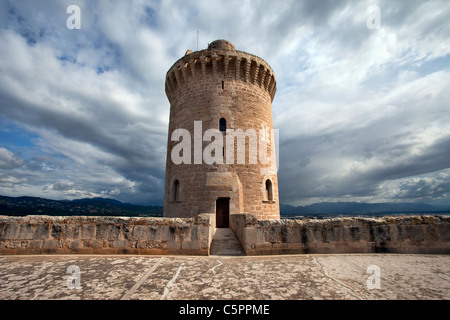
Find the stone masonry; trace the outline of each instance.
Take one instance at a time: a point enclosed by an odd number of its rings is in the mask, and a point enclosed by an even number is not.
[[[202,214],[194,218],[165,218],[95,217],[77,216],[69,217],[35,216],[16,217],[0,216],[0,254],[138,254],[161,255],[169,254],[176,255],[209,255],[209,250],[215,228],[214,221],[214,215]]]
[[[135,254],[158,255],[210,255],[211,244],[216,230],[214,214],[201,214],[194,218],[159,218],[69,217],[34,216],[18,217],[0,216],[0,254]],[[358,217],[317,220],[301,220],[285,219],[259,220],[253,214],[232,214],[231,219],[231,227],[246,255],[349,253],[365,253],[450,254],[450,216],[440,215],[406,216],[374,218],[362,218]]]
[[[238,214],[232,216],[231,227],[239,240],[246,255],[298,254],[321,253],[414,253],[431,254],[438,253],[450,254],[450,216],[446,215],[400,216],[389,216],[378,218],[355,217],[326,219],[322,220],[295,220],[291,219],[273,220],[259,220],[252,214]]]
[[[254,214],[260,219],[279,219],[278,184],[276,171],[275,148],[271,139],[273,124],[271,104],[276,91],[276,82],[274,72],[264,60],[254,55],[236,50],[233,44],[224,40],[216,40],[209,45],[208,49],[193,52],[189,51],[170,68],[166,77],[165,90],[170,103],[170,119],[169,123],[164,206],[164,217],[193,217],[202,212],[216,212],[216,199],[224,197],[229,199],[229,215],[245,212]],[[254,129],[258,134],[258,139],[267,143],[267,157],[270,161],[264,165],[259,157],[255,165],[249,158],[249,138],[245,138],[245,164],[237,163],[237,138],[234,147],[234,160],[231,165],[225,157],[227,153],[226,136],[230,132],[223,132],[223,164],[194,163],[194,121],[201,121],[201,129],[200,140],[208,129],[219,129],[221,119],[226,122],[226,129],[243,130]],[[172,150],[180,141],[171,141],[173,131],[180,128],[188,130],[191,137],[191,163],[174,164],[171,158]],[[212,141],[202,141],[201,150],[205,149]],[[259,135],[260,130],[268,135],[263,137]]]

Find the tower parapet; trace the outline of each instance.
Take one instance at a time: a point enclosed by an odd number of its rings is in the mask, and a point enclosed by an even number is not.
[[[272,102],[276,92],[276,81],[274,73],[270,66],[260,57],[242,51],[234,50],[234,45],[225,40],[216,40],[209,45],[208,49],[189,53],[174,63],[167,73],[165,87],[166,95],[171,103],[178,90],[184,86],[189,86],[191,82],[206,80],[239,80],[257,86],[267,92]],[[229,44],[221,44],[225,42]]]

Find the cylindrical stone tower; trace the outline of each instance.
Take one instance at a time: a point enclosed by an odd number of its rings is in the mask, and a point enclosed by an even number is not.
[[[165,184],[164,217],[193,217],[201,213],[216,213],[216,227],[229,227],[229,214],[242,213],[253,213],[260,219],[279,219],[278,187],[271,103],[276,91],[276,82],[274,73],[269,65],[262,59],[254,55],[236,50],[233,44],[224,40],[216,40],[209,45],[207,49],[194,52],[189,51],[170,68],[166,75],[165,90],[170,103],[170,115]]]

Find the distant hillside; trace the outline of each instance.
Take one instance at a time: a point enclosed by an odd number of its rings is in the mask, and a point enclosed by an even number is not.
[[[339,202],[335,203],[327,202],[319,203],[306,206],[301,206],[295,207],[295,206],[280,204],[280,212],[282,216],[305,215],[335,215],[340,214],[344,215],[371,214],[384,214],[407,213],[450,213],[450,206],[435,206],[423,203],[373,203]]]
[[[152,216],[157,217],[163,215],[163,206],[147,206],[124,203],[117,200],[104,198],[93,198],[70,200],[51,200],[43,198],[33,197],[9,197],[0,195],[0,215],[20,216],[31,215],[74,216]],[[348,215],[371,215],[407,213],[415,214],[434,213],[450,213],[450,206],[435,206],[423,203],[378,203],[372,204],[368,203],[342,202],[333,203],[329,202],[325,202],[304,206],[293,206],[280,204],[280,213],[282,217],[297,216],[325,216]]]
[[[0,195],[0,215],[20,216],[31,215],[74,216],[72,215],[83,216],[162,216],[163,210],[163,206],[146,206],[123,203],[114,199],[98,198],[70,200],[51,200],[43,198],[33,197],[9,197]]]

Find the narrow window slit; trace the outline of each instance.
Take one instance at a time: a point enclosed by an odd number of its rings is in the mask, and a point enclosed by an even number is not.
[[[226,120],[225,118],[221,118],[219,121],[219,130],[222,132],[226,132]]]

